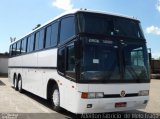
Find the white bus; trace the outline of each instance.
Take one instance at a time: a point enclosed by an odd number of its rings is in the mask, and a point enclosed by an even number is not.
[[[149,69],[149,63],[146,45],[146,41],[140,26],[140,21],[130,17],[106,13],[86,10],[74,10],[57,17],[48,23],[38,28],[10,45],[9,73],[9,79],[13,84],[15,89],[20,91],[26,90],[38,96],[51,101],[54,110],[58,111],[62,108],[77,114],[88,113],[98,113],[141,109],[145,108],[149,100],[149,86],[150,82]]]

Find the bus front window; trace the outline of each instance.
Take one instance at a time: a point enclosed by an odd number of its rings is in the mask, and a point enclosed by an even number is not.
[[[84,80],[109,80],[111,79],[118,80],[120,79],[119,64],[118,52],[117,48],[118,48],[117,44],[113,41],[109,41],[93,39],[88,39],[90,40],[86,40],[86,42],[84,46],[84,49],[83,54],[84,54],[83,58],[82,69],[81,73],[83,81]]]
[[[100,35],[112,36],[123,37],[139,39],[144,39],[144,36],[142,30],[141,30],[139,21],[135,20],[134,20],[123,18],[113,16],[105,15],[99,15],[91,13],[78,13],[77,16],[78,32],[81,33],[95,34]]]
[[[81,80],[85,81],[84,80],[100,82],[117,82],[121,83],[126,82],[145,82],[149,81],[149,69],[147,52],[145,43],[144,42],[140,42],[138,43],[134,41],[124,40],[113,40],[93,39],[88,37],[83,39],[83,56],[81,59]]]
[[[123,44],[124,60],[124,69],[125,67],[124,75],[124,79],[127,80],[134,80],[134,79],[138,81],[143,80],[149,79],[148,73],[149,75],[148,67],[147,56],[146,49],[144,45],[140,43],[139,44],[135,43],[124,43],[123,41],[122,46]]]

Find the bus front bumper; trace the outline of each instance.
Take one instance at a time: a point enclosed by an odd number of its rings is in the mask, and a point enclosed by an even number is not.
[[[80,101],[78,103],[76,112],[73,112],[78,114],[91,113],[99,113],[110,112],[125,111],[139,109],[144,109],[147,105],[149,98],[149,96],[137,96],[139,97],[135,97],[119,98],[114,98],[106,99],[108,98],[94,99],[80,99]],[[116,107],[117,102],[118,103],[126,103],[126,105],[118,107]]]

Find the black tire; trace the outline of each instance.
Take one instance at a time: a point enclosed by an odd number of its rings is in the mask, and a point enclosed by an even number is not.
[[[59,92],[58,86],[56,85],[53,86],[53,88],[52,88],[52,92],[51,92],[51,103],[52,103],[52,108],[53,108],[53,110],[57,111],[57,112],[60,112],[61,111],[61,107],[60,107],[60,93]],[[56,101],[56,98],[58,98],[57,101]],[[57,97],[56,96],[57,96]],[[56,103],[55,103],[56,102]]]
[[[18,82],[17,86],[18,84],[17,88],[18,86],[18,90],[21,94],[23,92],[22,83],[22,79],[20,75]]]
[[[18,80],[16,74],[14,77],[14,89],[17,91],[18,90],[17,81]]]

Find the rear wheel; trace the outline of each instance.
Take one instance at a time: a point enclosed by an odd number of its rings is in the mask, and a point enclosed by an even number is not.
[[[55,85],[52,90],[52,97],[51,102],[52,100],[52,106],[54,110],[59,112],[61,110],[60,103],[60,95],[59,91],[58,86]]]
[[[14,87],[16,91],[18,90],[17,81],[17,76],[15,74],[14,79]]]
[[[18,90],[21,94],[23,90],[22,87],[22,79],[23,78],[19,77],[18,84]]]

